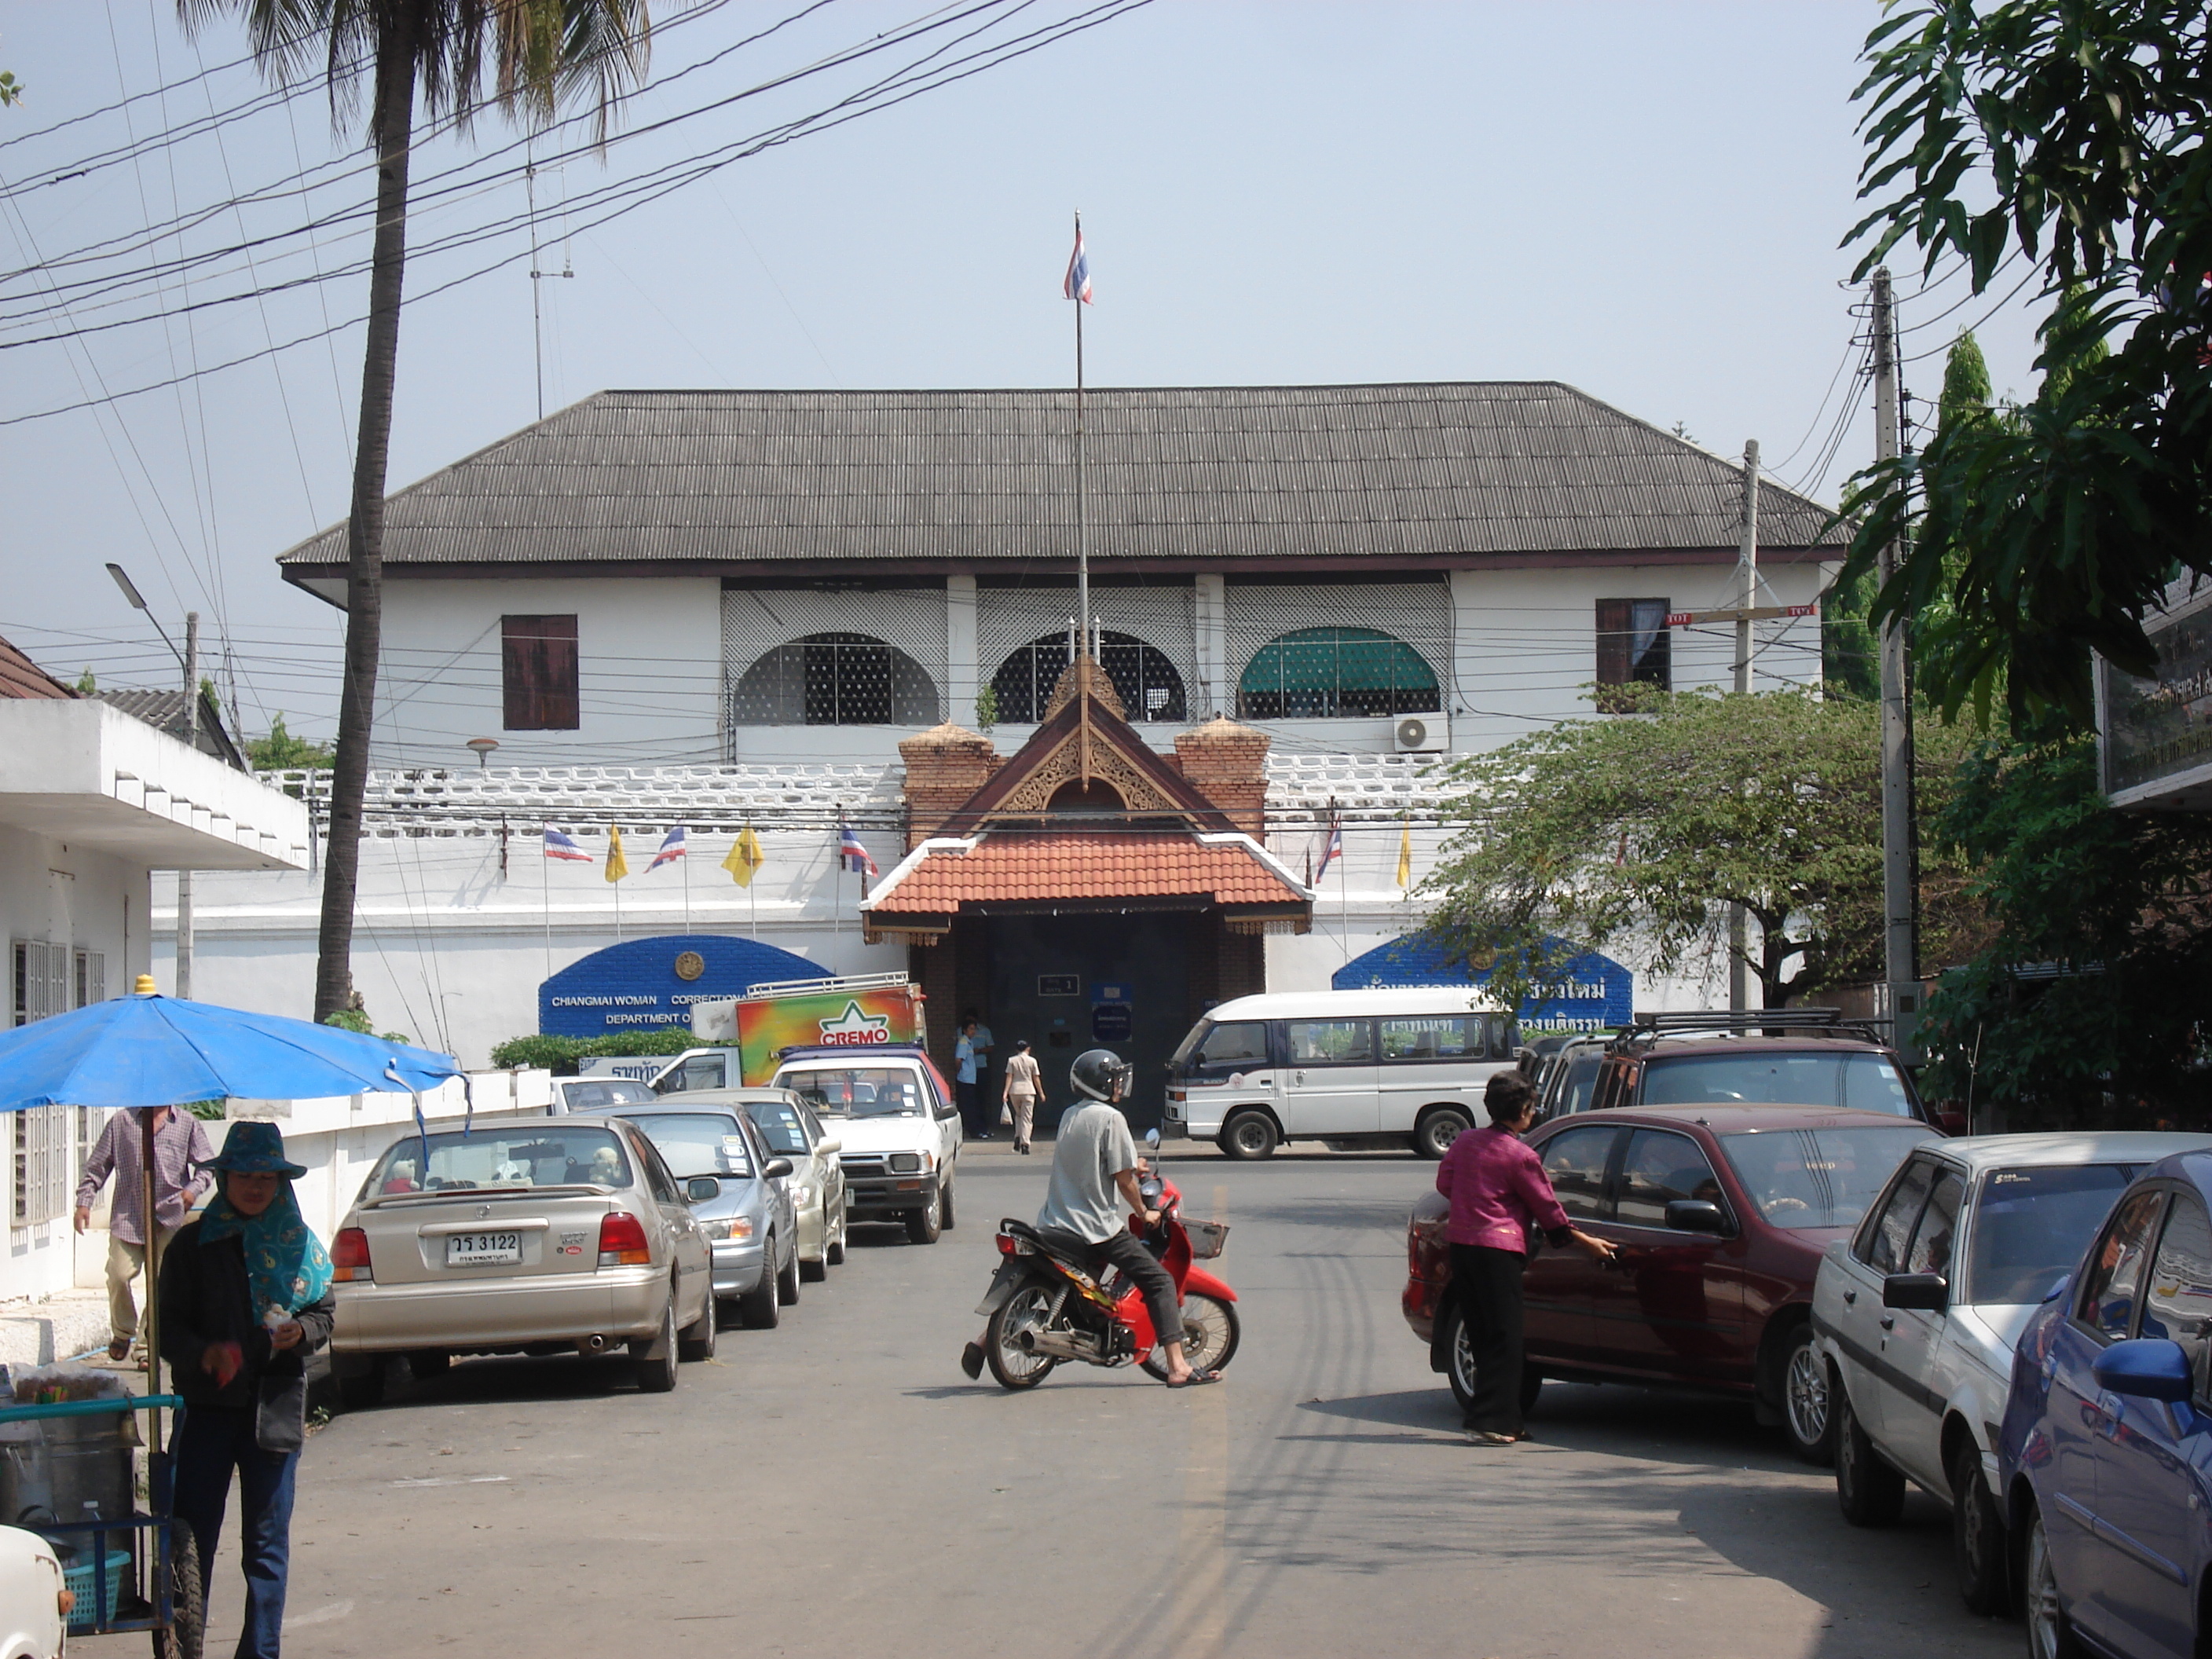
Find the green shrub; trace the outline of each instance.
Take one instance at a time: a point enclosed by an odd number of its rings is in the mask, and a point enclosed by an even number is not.
[[[705,1046],[735,1046],[703,1044],[685,1027],[666,1027],[634,1036],[615,1034],[592,1039],[540,1035],[520,1036],[501,1043],[492,1050],[491,1060],[495,1067],[544,1067],[557,1076],[576,1076],[579,1060],[587,1058],[678,1054],[690,1048]]]

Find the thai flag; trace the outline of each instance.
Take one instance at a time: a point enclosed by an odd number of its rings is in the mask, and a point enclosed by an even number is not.
[[[686,855],[686,829],[680,825],[672,828],[667,832],[654,857],[648,866],[648,872]]]
[[[546,858],[571,861],[592,862],[593,858],[569,836],[548,826],[544,829],[544,854]]]
[[[1079,223],[1073,251],[1064,281],[1063,297],[1086,304],[1094,303],[1085,240]]]
[[[877,865],[860,842],[853,829],[841,819],[839,849],[842,867],[872,878],[878,874]]]
[[[1325,877],[1330,865],[1343,855],[1343,842],[1340,822],[1333,817],[1330,823],[1329,832],[1319,867],[1315,875],[1315,884]]]

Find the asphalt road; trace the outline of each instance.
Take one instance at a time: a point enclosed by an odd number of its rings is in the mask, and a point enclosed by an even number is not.
[[[966,1382],[957,1362],[994,1258],[995,1218],[1035,1212],[1048,1165],[993,1144],[963,1158],[958,1228],[929,1248],[876,1229],[771,1332],[725,1331],[716,1362],[686,1366],[672,1395],[638,1395],[625,1360],[476,1360],[313,1437],[300,1478],[286,1651],[292,1656],[698,1654],[1067,1656],[1068,1659],[1449,1653],[1470,1656],[1972,1656],[2016,1651],[2019,1627],[1966,1614],[1952,1586],[1945,1514],[1916,1492],[1898,1528],[1869,1534],[1842,1523],[1826,1472],[1806,1469],[1742,1410],[1626,1389],[1547,1386],[1524,1447],[1482,1450],[1462,1441],[1449,1396],[1400,1316],[1405,1212],[1433,1168],[1401,1157],[1311,1155],[1235,1165],[1206,1150],[1170,1156],[1189,1209],[1232,1224],[1221,1270],[1243,1296],[1243,1345],[1221,1387],[1172,1394],[1138,1372],[1064,1368],[1026,1395]],[[237,1560],[228,1542],[218,1565],[208,1653],[228,1654],[239,1625]],[[143,1654],[143,1637],[72,1643],[84,1655]]]

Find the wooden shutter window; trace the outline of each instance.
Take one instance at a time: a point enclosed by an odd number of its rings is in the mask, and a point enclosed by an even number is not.
[[[1595,680],[1600,684],[1625,684],[1630,680],[1630,647],[1632,632],[1632,601],[1621,599],[1599,599],[1595,603],[1596,653]]]
[[[507,616],[502,617],[503,727],[511,731],[580,729],[579,659],[576,616]]]

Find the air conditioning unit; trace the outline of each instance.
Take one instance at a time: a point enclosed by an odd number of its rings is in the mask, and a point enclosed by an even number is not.
[[[1394,726],[1395,750],[1401,753],[1445,751],[1450,746],[1446,717],[1440,713],[1398,716]]]

